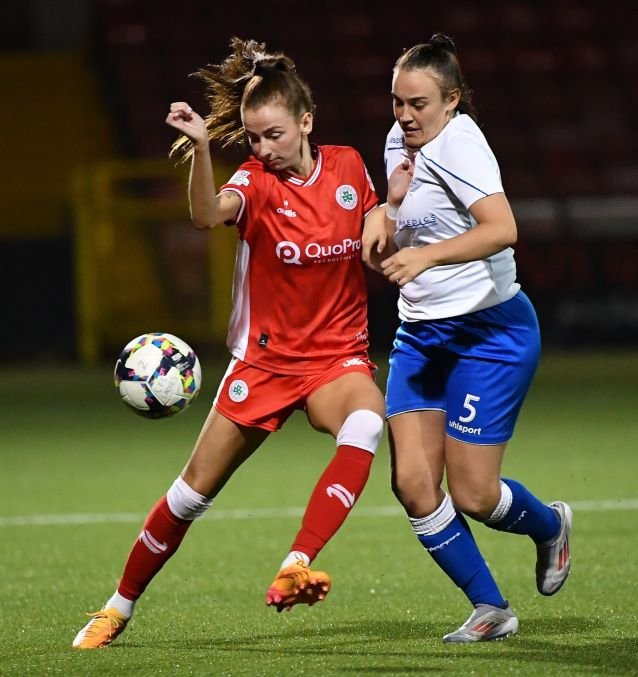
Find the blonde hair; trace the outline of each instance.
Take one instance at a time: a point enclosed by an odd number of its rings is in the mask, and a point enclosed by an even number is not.
[[[281,102],[294,116],[299,117],[307,112],[315,112],[311,89],[297,74],[294,62],[282,52],[267,53],[265,43],[233,37],[230,43],[233,52],[220,64],[206,66],[192,74],[205,82],[205,96],[211,110],[205,119],[209,140],[219,142],[224,148],[244,139],[244,133],[240,112],[246,108],[255,109],[274,101]],[[190,158],[194,149],[191,140],[183,134],[173,144],[169,155],[184,161]]]

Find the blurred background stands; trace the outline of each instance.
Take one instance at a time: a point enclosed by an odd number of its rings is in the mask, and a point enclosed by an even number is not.
[[[301,6],[288,0],[235,3],[192,0],[179,6],[165,0],[32,0],[4,3],[0,12],[3,80],[5,87],[3,146],[5,158],[2,181],[3,219],[0,231],[7,284],[13,289],[8,310],[16,316],[14,342],[42,353],[42,343],[33,337],[45,330],[51,355],[78,356],[87,311],[91,322],[97,321],[95,358],[129,337],[126,332],[182,328],[203,346],[222,341],[229,303],[232,231],[215,238],[215,251],[208,252],[209,238],[188,230],[184,198],[185,168],[175,168],[165,157],[175,134],[163,123],[170,100],[188,100],[197,110],[205,110],[200,82],[187,75],[226,56],[231,36],[253,37],[289,54],[314,91],[317,107],[315,142],[353,145],[362,153],[382,200],[385,193],[382,156],[384,138],[393,122],[390,91],[392,65],[402,50],[440,30],[454,37],[484,131],[499,160],[505,187],[521,228],[517,252],[520,279],[539,310],[546,342],[564,346],[627,343],[638,339],[638,135],[631,115],[638,103],[636,9],[628,0],[597,2],[463,2],[382,13],[361,0]],[[387,350],[395,325],[395,290],[371,273],[371,328],[376,347]],[[223,175],[242,161],[242,152],[215,150]],[[150,177],[135,173],[157,161]],[[103,239],[88,245],[78,234],[86,236]],[[149,326],[154,320],[169,323],[170,327]]]

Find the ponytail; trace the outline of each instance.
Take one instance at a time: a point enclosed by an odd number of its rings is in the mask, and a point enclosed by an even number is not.
[[[225,147],[242,141],[244,137],[241,113],[244,108],[255,109],[274,101],[280,102],[293,114],[299,117],[306,112],[315,112],[311,89],[297,74],[294,62],[282,52],[267,53],[265,43],[233,37],[230,43],[232,53],[220,64],[205,66],[192,75],[205,82],[205,95],[210,111],[205,119],[209,140],[218,142]],[[193,145],[189,138],[182,135],[173,144],[169,155],[183,161],[189,159],[194,151]]]
[[[476,121],[477,117],[476,111],[472,101],[472,93],[464,77],[458,58],[455,44],[452,38],[442,33],[435,33],[428,42],[418,44],[404,51],[395,64],[394,71],[403,70],[432,69],[438,77],[443,100],[447,99],[453,90],[458,89],[460,93],[459,101],[456,110],[466,114]]]

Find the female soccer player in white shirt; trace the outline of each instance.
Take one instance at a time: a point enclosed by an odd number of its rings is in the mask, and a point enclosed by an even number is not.
[[[515,220],[502,187],[498,164],[475,119],[475,113],[451,38],[437,33],[426,43],[407,49],[395,64],[391,89],[396,122],[387,137],[385,155],[388,189],[385,223],[370,219],[363,236],[364,259],[400,287],[399,314],[401,321],[391,354],[386,400],[391,442],[393,488],[423,546],[475,607],[466,623],[442,639],[446,642],[475,642],[505,637],[518,631],[518,619],[498,588],[475,543],[464,514],[497,530],[530,536],[537,548],[536,581],[540,594],[552,595],[562,586],[570,570],[569,539],[572,517],[569,505],[559,501],[546,506],[517,481],[500,477],[502,460],[539,359],[540,337],[535,310],[517,282],[513,249],[517,234]],[[441,487],[446,474],[448,493]]]

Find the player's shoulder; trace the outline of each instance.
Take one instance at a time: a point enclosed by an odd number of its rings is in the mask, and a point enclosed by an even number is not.
[[[475,184],[480,179],[481,185],[485,185],[487,177],[499,179],[500,173],[497,160],[483,133],[476,122],[469,115],[461,114],[451,120],[440,135],[422,149],[425,160],[425,165],[431,168],[433,164],[446,170],[451,174],[471,181]]]
[[[361,161],[361,155],[354,147],[345,145],[322,145],[318,147],[325,160],[330,161],[334,160]]]
[[[480,157],[493,158],[493,153],[483,133],[476,122],[468,114],[461,114],[454,117],[446,126],[441,134],[423,148],[425,159],[440,163],[446,166],[466,163],[469,157],[476,158]]]
[[[444,145],[455,144],[477,143],[481,145],[487,145],[486,138],[477,123],[468,114],[458,114],[451,120],[445,128],[442,140]]]
[[[321,155],[321,160],[322,170],[334,176],[340,177],[345,174],[349,176],[353,173],[357,175],[362,175],[365,170],[365,164],[361,155],[354,147],[343,145],[321,145],[319,148]]]
[[[264,168],[264,164],[252,155],[239,166],[228,180],[225,185],[230,186],[247,187],[253,183],[262,180],[265,174]]]

